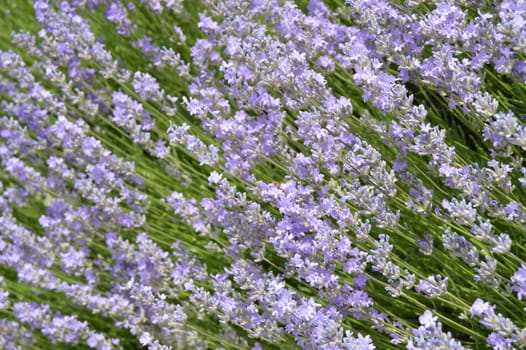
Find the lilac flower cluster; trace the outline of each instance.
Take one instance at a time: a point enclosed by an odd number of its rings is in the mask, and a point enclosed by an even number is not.
[[[526,96],[526,6],[519,0],[480,4],[470,1],[376,1],[202,0],[189,3],[176,0],[107,1],[91,0],[33,0],[18,6],[0,5],[7,15],[0,25],[13,31],[9,43],[0,45],[0,348],[13,349],[71,346],[98,349],[264,349],[291,348],[335,350],[414,349],[525,348],[526,344],[524,319],[526,290],[525,193],[526,106],[516,96]],[[20,21],[28,12],[35,17],[21,25]]]

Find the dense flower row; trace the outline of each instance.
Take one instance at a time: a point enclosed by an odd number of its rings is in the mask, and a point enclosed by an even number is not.
[[[308,1],[262,0],[147,0],[124,2],[109,0],[33,0],[0,5],[0,32],[12,34],[0,46],[0,349],[80,348],[107,349],[395,349],[513,349],[526,347],[526,205],[526,167],[523,157],[526,147],[526,6],[523,0],[455,1],[312,0]]]

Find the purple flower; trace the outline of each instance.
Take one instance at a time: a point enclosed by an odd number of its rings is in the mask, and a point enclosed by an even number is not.
[[[157,81],[149,73],[136,72],[132,83],[136,93],[143,99],[151,99],[157,101],[163,100],[164,92],[160,87]]]
[[[514,274],[511,278],[511,280],[513,283],[512,290],[516,292],[517,294],[517,298],[521,301],[526,294],[526,265],[522,264],[521,266]]]
[[[479,298],[478,297],[472,305],[470,310],[471,312],[472,317],[476,316],[480,317],[484,317],[484,316],[493,312],[494,306],[492,306],[487,302],[486,302]]]
[[[428,298],[436,298],[443,295],[447,293],[448,278],[443,278],[439,274],[434,276],[429,276],[428,278],[420,280],[418,285],[414,287],[416,291],[423,294]]]
[[[436,349],[437,348],[461,350],[465,350],[466,348],[462,346],[460,342],[456,340],[452,337],[451,333],[447,332],[447,333],[442,330],[442,324],[439,322],[438,317],[434,316],[431,311],[427,310],[419,317],[420,327],[413,330],[413,335],[407,344],[407,349],[414,350]]]

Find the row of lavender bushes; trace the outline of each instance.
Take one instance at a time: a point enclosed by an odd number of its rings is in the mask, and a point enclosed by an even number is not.
[[[479,1],[475,0],[347,0],[143,0],[131,1],[103,0],[0,1],[0,349],[353,349],[526,349],[526,164],[526,3],[522,0]]]

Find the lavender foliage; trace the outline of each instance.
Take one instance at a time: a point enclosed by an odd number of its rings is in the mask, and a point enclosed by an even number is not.
[[[526,126],[526,6],[522,0],[478,1],[304,0],[132,0],[27,0],[0,3],[0,326],[0,349],[297,349],[526,349],[526,204]]]

